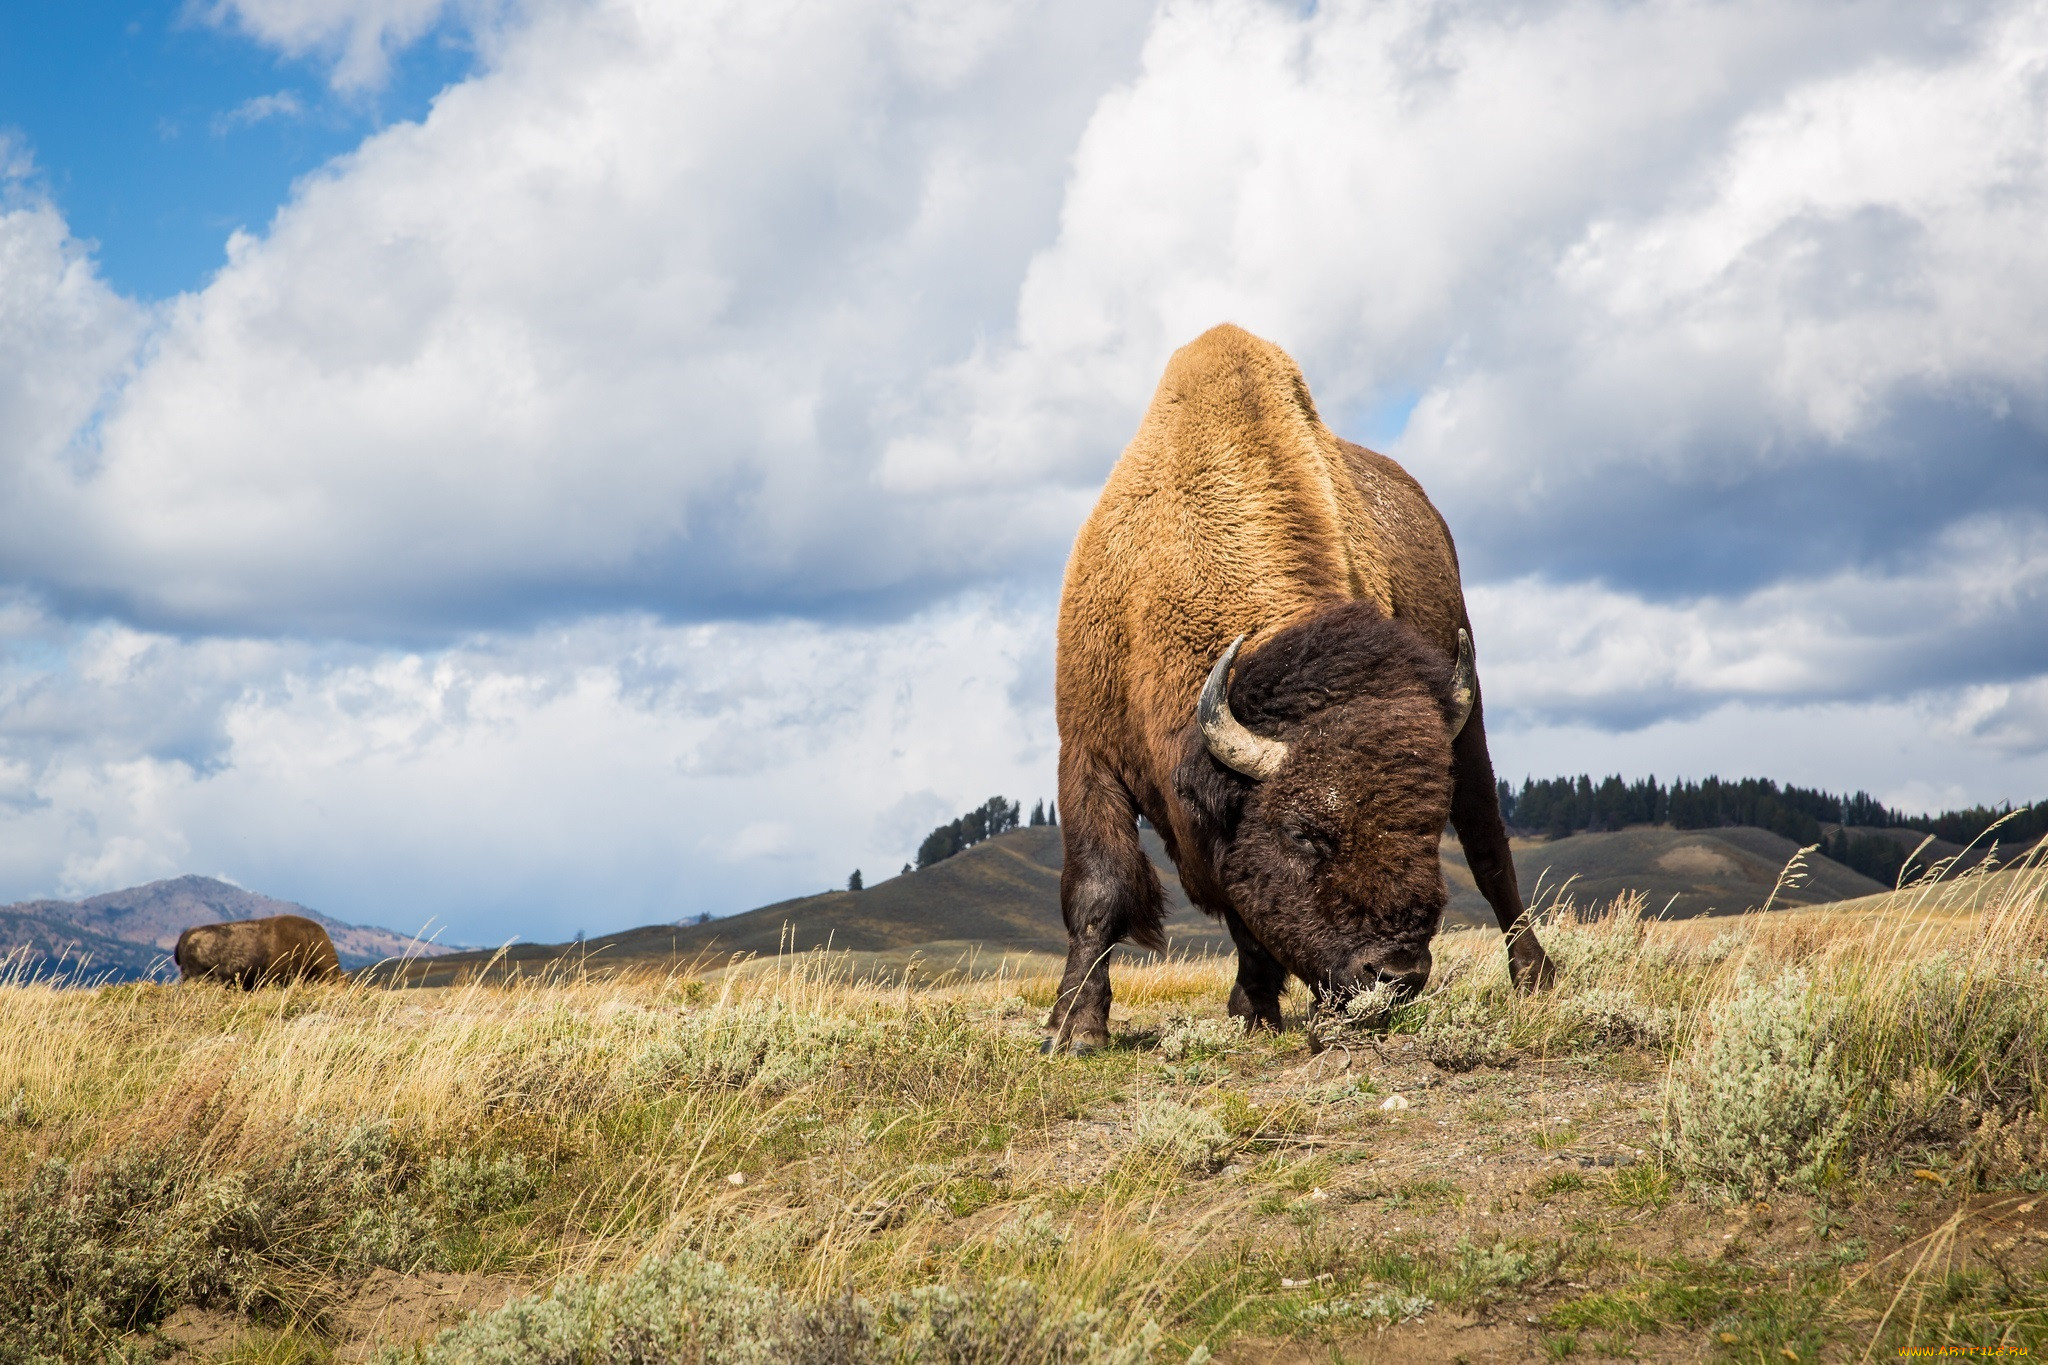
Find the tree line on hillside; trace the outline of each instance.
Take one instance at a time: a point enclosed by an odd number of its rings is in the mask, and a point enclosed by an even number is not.
[[[1022,822],[1021,803],[995,795],[975,809],[931,831],[920,844],[915,865],[920,871],[983,841],[1018,828]],[[1034,826],[1058,825],[1057,808],[1041,800],[1033,805],[1028,824]]]
[[[995,795],[980,806],[934,829],[919,846],[915,870],[925,869],[985,840],[1018,828],[1022,818],[1021,803]],[[1058,816],[1055,804],[1040,800],[1034,804],[1027,823],[1032,827],[1057,826]],[[856,892],[866,889],[860,869],[855,869],[848,880],[846,890]],[[912,864],[904,863],[900,876],[914,871]]]
[[[1615,830],[1631,824],[1667,824],[1682,830],[1744,825],[1767,829],[1804,845],[1819,844],[1826,855],[1880,881],[1894,883],[1912,847],[1896,838],[1844,828],[1826,832],[1823,825],[1916,831],[1959,844],[1970,844],[2002,819],[1997,838],[2006,845],[2031,843],[2048,834],[2048,802],[2027,808],[1977,806],[1930,815],[1912,815],[1890,809],[1864,791],[1845,796],[1765,779],[1678,781],[1666,786],[1653,776],[1627,783],[1617,774],[1596,783],[1585,775],[1525,781],[1518,792],[1503,780],[1498,787],[1503,817],[1519,828],[1556,837],[1583,831]]]

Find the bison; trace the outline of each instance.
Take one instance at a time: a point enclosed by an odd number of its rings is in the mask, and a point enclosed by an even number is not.
[[[196,926],[181,933],[173,954],[183,979],[204,979],[239,985],[244,989],[299,980],[323,981],[340,979],[342,973],[334,945],[323,926],[306,917],[290,914]]]
[[[1320,420],[1300,370],[1281,348],[1227,324],[1179,349],[1079,536],[1066,569],[1057,633],[1058,784],[1064,851],[1060,899],[1070,947],[1045,1046],[1083,1051],[1106,1042],[1111,993],[1107,955],[1119,940],[1162,949],[1162,889],[1135,832],[1140,814],[1156,827],[1193,903],[1225,922],[1239,953],[1229,1010],[1249,1027],[1280,1027],[1279,999],[1290,974],[1304,979],[1324,1006],[1381,982],[1406,995],[1425,985],[1446,896],[1437,850],[1446,824],[1457,831],[1476,881],[1505,930],[1512,978],[1525,990],[1548,984],[1553,970],[1527,920],[1498,804],[1456,555],[1446,526],[1419,486],[1395,461],[1334,436]]]

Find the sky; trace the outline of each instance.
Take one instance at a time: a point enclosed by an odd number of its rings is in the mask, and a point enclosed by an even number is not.
[[[1175,347],[1229,319],[1293,353],[1333,428],[1392,454],[1423,482],[1457,538],[1501,774],[1763,775],[1923,808],[2048,797],[2048,7],[2040,3],[1117,0],[699,0],[214,0],[108,4],[0,6],[0,899],[86,895],[187,872],[214,875],[348,919],[492,945],[727,912],[896,871],[931,827],[999,792],[1029,804],[1053,793],[1052,632],[1064,555]]]

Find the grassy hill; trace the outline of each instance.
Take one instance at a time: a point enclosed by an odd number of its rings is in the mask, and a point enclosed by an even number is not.
[[[0,906],[0,953],[16,971],[32,975],[69,972],[121,981],[177,973],[168,958],[181,932],[195,925],[292,913],[313,919],[328,930],[344,968],[358,968],[389,958],[446,952],[386,929],[345,923],[304,907],[207,877],[188,875],[73,901],[43,899]]]
[[[1674,918],[1737,913],[1763,905],[1798,846],[1783,836],[1744,826],[1700,831],[1640,826],[1612,832],[1575,834],[1558,840],[1514,839],[1511,844],[1523,895],[1533,904],[1546,905],[1562,892],[1583,908],[1604,905],[1626,890],[1643,894],[1651,915]],[[1878,894],[1888,888],[1834,861],[1811,854],[1805,881],[1778,893],[1778,906],[1810,905]],[[1471,923],[1493,923],[1491,912],[1477,891],[1455,838],[1445,840],[1443,853],[1452,911]]]
[[[990,970],[1024,955],[1064,956],[1066,941],[1057,901],[1062,842],[1057,827],[1025,827],[997,837],[926,869],[891,878],[860,892],[835,891],[788,900],[703,924],[653,925],[591,939],[581,944],[516,944],[501,952],[463,952],[380,968],[378,978],[414,985],[448,985],[495,961],[495,970],[529,971],[570,960],[597,970],[640,965],[722,965],[736,954],[771,960],[780,953],[826,947],[849,954],[853,967],[890,973],[919,956],[929,972]],[[1560,888],[1582,907],[1603,905],[1624,891],[1642,892],[1652,912],[1676,917],[1735,913],[1764,904],[1795,844],[1755,828],[1687,831],[1642,827],[1552,840],[1515,840],[1513,849],[1525,898],[1541,889],[1545,905]],[[1189,904],[1155,831],[1141,837],[1167,891],[1169,955],[1233,952],[1226,930]],[[1806,882],[1780,894],[1779,905],[1804,905],[1876,894],[1886,888],[1840,865],[1816,856]],[[1451,896],[1445,927],[1495,925],[1493,911],[1479,895],[1454,838],[1445,839],[1443,858]]]
[[[994,966],[1007,957],[1032,954],[1064,955],[1067,942],[1057,900],[1062,851],[1057,827],[1025,827],[989,840],[931,867],[881,881],[860,892],[833,891],[784,901],[703,924],[655,925],[589,939],[581,944],[516,944],[501,953],[467,952],[383,968],[380,979],[401,975],[408,985],[441,985],[464,977],[495,957],[505,967],[532,968],[575,957],[595,968],[673,961],[721,964],[738,953],[769,959],[780,953],[826,947],[850,953],[856,967],[898,968],[915,952],[939,970],[971,965]],[[1233,951],[1226,931],[1189,904],[1156,833],[1146,830],[1141,838],[1167,892],[1170,955]]]

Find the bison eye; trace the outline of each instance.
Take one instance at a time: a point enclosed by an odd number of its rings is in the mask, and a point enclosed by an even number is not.
[[[1280,830],[1287,842],[1303,855],[1312,858],[1323,858],[1329,856],[1331,849],[1330,839],[1321,831],[1301,828],[1284,824]]]

